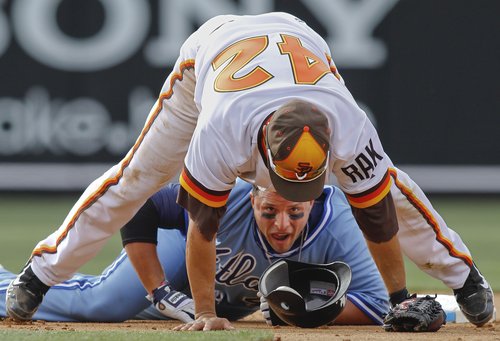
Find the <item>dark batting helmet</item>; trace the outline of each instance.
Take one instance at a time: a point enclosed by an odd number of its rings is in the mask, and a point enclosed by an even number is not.
[[[266,299],[270,308],[283,321],[291,325],[306,328],[313,328],[333,322],[340,314],[345,306],[346,300],[346,293],[352,276],[350,267],[346,263],[338,261],[327,264],[312,264],[283,259],[272,264],[263,273],[259,281],[259,290]]]

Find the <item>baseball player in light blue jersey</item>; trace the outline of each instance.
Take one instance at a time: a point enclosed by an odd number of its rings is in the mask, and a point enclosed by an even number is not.
[[[333,186],[326,186],[321,196],[315,201],[310,210],[295,209],[291,201],[285,217],[277,218],[278,214],[268,207],[255,207],[255,200],[251,200],[252,185],[238,181],[228,200],[228,208],[217,233],[216,306],[218,316],[233,320],[243,318],[259,309],[258,286],[259,277],[272,261],[283,258],[312,263],[327,263],[337,260],[345,261],[352,268],[352,280],[347,294],[348,304],[335,323],[362,324],[381,324],[383,315],[389,309],[388,296],[380,275],[369,252],[361,231],[357,225],[343,193]],[[150,198],[144,207],[151,202],[160,220],[154,222],[158,229],[158,256],[172,291],[180,291],[181,305],[172,306],[160,313],[146,297],[146,292],[125,251],[99,276],[77,275],[71,279],[55,286],[49,291],[33,318],[49,321],[122,321],[135,318],[157,319],[176,318],[186,322],[190,320],[186,313],[194,313],[193,301],[184,295],[189,295],[189,286],[185,264],[185,238],[188,222],[186,211],[175,202],[180,185],[169,184]],[[0,316],[5,316],[5,294],[7,287],[16,275],[0,268]],[[274,230],[266,225],[266,221],[281,220],[273,225],[283,225],[283,218],[298,221],[304,218],[304,223],[295,230]],[[141,210],[132,221],[142,214]]]

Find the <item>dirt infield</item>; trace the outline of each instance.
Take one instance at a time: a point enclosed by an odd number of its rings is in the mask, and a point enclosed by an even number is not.
[[[289,327],[278,327],[272,328],[276,340],[291,341],[356,340],[434,340],[446,341],[451,340],[457,341],[482,340],[500,340],[500,320],[478,328],[468,323],[444,325],[437,333],[389,333],[384,331],[378,326],[335,326],[312,329],[304,329]],[[61,323],[38,321],[20,324],[5,320],[0,323],[0,329],[57,330],[64,331],[97,330],[121,330],[125,329],[133,331],[155,330],[176,333],[169,330],[179,323],[168,321],[128,321],[121,323]],[[250,318],[233,323],[236,328],[243,329],[263,329],[270,328],[265,325],[257,313]],[[495,294],[496,309],[500,312],[500,294]]]

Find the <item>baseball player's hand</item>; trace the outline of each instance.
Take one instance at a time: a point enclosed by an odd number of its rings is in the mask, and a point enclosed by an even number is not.
[[[194,321],[194,301],[186,295],[180,292],[174,290],[170,287],[168,282],[153,290],[153,296],[149,295],[145,297],[152,302],[154,306],[159,312],[168,317],[174,319],[179,320],[186,323]]]
[[[195,321],[187,323],[174,327],[173,330],[180,331],[200,331],[223,330],[233,330],[235,329],[231,324],[226,318],[219,318],[214,314],[208,313],[210,314],[204,314],[199,316]]]
[[[259,292],[257,292],[257,296],[259,297],[260,301],[260,309],[263,316],[265,318],[266,324],[270,326],[287,325],[287,324],[278,317],[269,306],[267,301],[263,295]]]
[[[262,314],[265,319],[267,325],[271,326],[273,325],[272,322],[270,314],[270,309],[266,299],[264,297],[260,291],[256,293],[260,300],[260,309]]]

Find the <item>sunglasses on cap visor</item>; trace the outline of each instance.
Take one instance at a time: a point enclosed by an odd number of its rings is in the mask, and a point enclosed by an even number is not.
[[[330,151],[327,152],[327,156],[324,165],[316,170],[311,172],[304,173],[301,175],[294,171],[289,170],[281,167],[275,164],[272,158],[271,152],[269,148],[267,148],[267,152],[269,163],[269,165],[275,174],[284,180],[292,182],[308,182],[313,181],[317,179],[323,175],[327,169],[329,164],[329,157]]]

